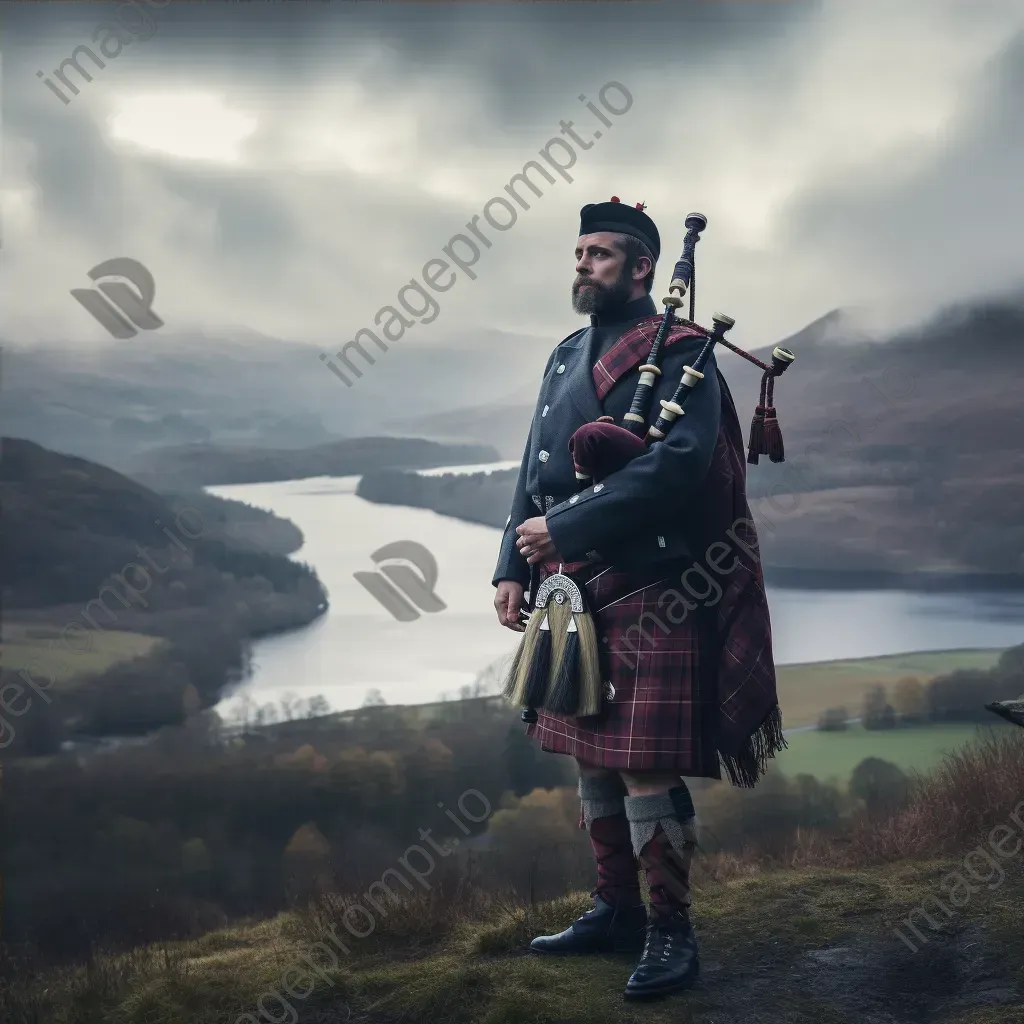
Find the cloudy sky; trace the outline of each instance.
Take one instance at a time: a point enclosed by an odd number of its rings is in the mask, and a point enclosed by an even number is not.
[[[646,202],[662,233],[664,254],[654,293],[660,296],[681,243],[685,213],[697,208],[710,222],[698,249],[698,316],[720,309],[737,318],[736,339],[754,346],[774,341],[836,306],[852,307],[890,323],[924,316],[945,302],[1024,285],[1024,0],[849,0],[672,3],[176,4],[147,8],[149,25],[127,4],[4,4],[2,337],[22,344],[51,339],[91,345],[107,335],[69,295],[100,261],[124,255],[144,262],[156,280],[155,311],[170,328],[228,333],[241,328],[334,349],[372,320],[475,215],[556,136],[563,120],[583,139],[567,181],[555,171],[504,232],[477,221],[491,241],[468,276],[458,270],[431,323],[413,322],[401,344],[468,344],[483,326],[559,339],[584,323],[568,304],[580,206],[611,197]],[[80,43],[98,50],[117,11],[138,37],[93,71],[91,83],[64,69],[80,91],[66,104],[44,83]],[[610,80],[624,86],[633,101],[622,114],[610,114],[597,99]],[[629,105],[614,87],[604,94],[611,108]],[[559,143],[547,149],[557,161],[570,159]],[[612,123],[605,127],[585,104],[590,101]]]

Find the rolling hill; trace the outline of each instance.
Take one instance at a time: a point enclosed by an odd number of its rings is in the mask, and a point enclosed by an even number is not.
[[[765,461],[748,468],[748,485],[766,564],[806,583],[817,573],[860,575],[864,580],[905,579],[908,574],[984,574],[990,580],[1024,583],[1024,452],[1024,408],[1016,383],[1024,374],[1024,297],[1011,297],[949,308],[924,325],[883,338],[865,338],[841,311],[834,311],[781,342],[797,353],[797,362],[777,386],[776,404],[788,454],[785,465]],[[413,422],[425,436],[443,437],[457,423],[464,435],[494,443],[504,458],[518,458],[533,409],[531,395],[521,391],[497,406],[467,408]],[[481,487],[495,492],[487,498],[470,480],[437,486],[440,501],[451,504],[452,488],[472,488],[477,506],[493,510],[486,521],[499,528],[505,522],[516,473],[493,473]],[[760,372],[731,353],[721,352],[719,363],[735,397],[744,433],[757,400]],[[383,500],[387,490],[397,499],[402,491],[392,476],[383,488],[367,477],[363,491]]]

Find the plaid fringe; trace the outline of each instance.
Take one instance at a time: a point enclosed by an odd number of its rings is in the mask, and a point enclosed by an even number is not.
[[[746,740],[736,755],[728,755],[719,750],[722,763],[732,783],[738,787],[753,788],[759,779],[767,771],[768,761],[778,752],[789,747],[782,731],[781,708],[776,704],[769,712],[762,723]]]

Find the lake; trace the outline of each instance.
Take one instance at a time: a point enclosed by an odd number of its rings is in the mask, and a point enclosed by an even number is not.
[[[334,711],[360,707],[370,689],[377,689],[389,704],[423,703],[458,698],[461,687],[473,684],[484,670],[514,653],[520,636],[497,625],[491,579],[502,531],[459,521],[427,510],[369,503],[355,495],[358,476],[209,487],[210,493],[264,508],[292,521],[304,532],[305,544],[293,557],[314,567],[329,593],[330,609],[320,620],[296,632],[259,640],[253,646],[253,674],[216,706],[223,717],[234,718],[243,694],[260,704],[279,701],[286,693],[305,698],[323,694]],[[1012,593],[800,590],[769,587],[776,661],[785,664],[898,653],[907,651],[1011,646],[1024,640],[1024,596]],[[446,607],[399,622],[352,574],[376,569],[371,554],[384,544],[408,540],[427,548],[438,564],[437,595]],[[489,467],[450,467],[461,472]],[[518,463],[499,463],[490,468],[508,468]]]

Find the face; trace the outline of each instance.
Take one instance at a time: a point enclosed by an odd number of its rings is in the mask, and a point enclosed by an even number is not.
[[[642,260],[640,266],[632,271],[625,269],[626,256],[617,246],[612,232],[598,232],[580,236],[576,248],[576,277],[572,286],[572,306],[576,313],[598,313],[645,294],[641,281],[650,268]]]

